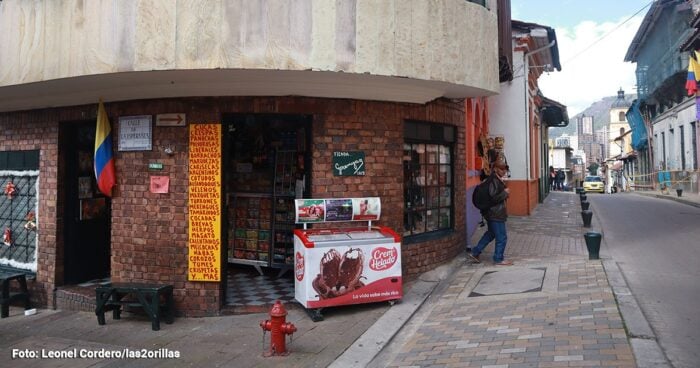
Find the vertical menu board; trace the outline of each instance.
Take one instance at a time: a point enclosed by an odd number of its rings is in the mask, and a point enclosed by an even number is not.
[[[191,124],[190,129],[189,154],[189,224],[188,281],[220,281],[221,277],[221,160],[222,156],[221,147],[221,124]]]

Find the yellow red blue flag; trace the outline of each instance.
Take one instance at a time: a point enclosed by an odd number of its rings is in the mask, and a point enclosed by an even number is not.
[[[685,88],[687,90],[688,96],[694,95],[698,90],[697,80],[700,80],[700,65],[697,60],[698,53],[696,51],[689,56],[689,57],[687,78]]]
[[[94,163],[95,175],[98,187],[101,192],[108,197],[112,197],[112,189],[116,183],[116,175],[112,149],[112,140],[111,129],[109,121],[102,102],[100,99],[98,110],[96,128],[94,154]]]

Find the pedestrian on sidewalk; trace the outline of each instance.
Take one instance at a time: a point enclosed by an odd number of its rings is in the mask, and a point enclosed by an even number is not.
[[[557,190],[561,191],[563,190],[563,186],[565,179],[565,174],[560,168],[556,173],[556,182]]]
[[[486,180],[484,184],[488,185],[491,202],[491,207],[481,211],[481,213],[487,223],[488,228],[481,238],[476,247],[471,250],[471,253],[467,253],[469,257],[473,262],[480,263],[479,256],[486,246],[495,239],[495,248],[493,260],[496,265],[510,266],[514,263],[504,259],[504,253],[507,241],[506,222],[507,218],[506,201],[510,193],[510,189],[506,187],[504,180],[507,174],[507,164],[503,161],[499,159],[494,165],[490,175]]]
[[[549,181],[550,191],[554,191],[556,188],[556,174],[555,170],[553,166],[550,166],[549,169]]]

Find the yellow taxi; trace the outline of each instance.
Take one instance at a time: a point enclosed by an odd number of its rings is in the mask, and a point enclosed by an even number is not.
[[[605,187],[603,182],[600,176],[586,176],[583,183],[583,188],[585,192],[592,192],[605,193]]]

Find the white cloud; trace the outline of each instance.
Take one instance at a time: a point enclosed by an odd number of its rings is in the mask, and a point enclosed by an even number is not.
[[[615,96],[620,87],[628,94],[636,93],[635,63],[624,62],[624,56],[644,16],[636,16],[620,26],[628,17],[621,19],[615,23],[610,22],[598,23],[591,21],[581,22],[572,29],[559,27],[555,29],[557,36],[562,71],[542,75],[539,80],[539,86],[545,96],[566,105],[571,118],[605,96]]]

